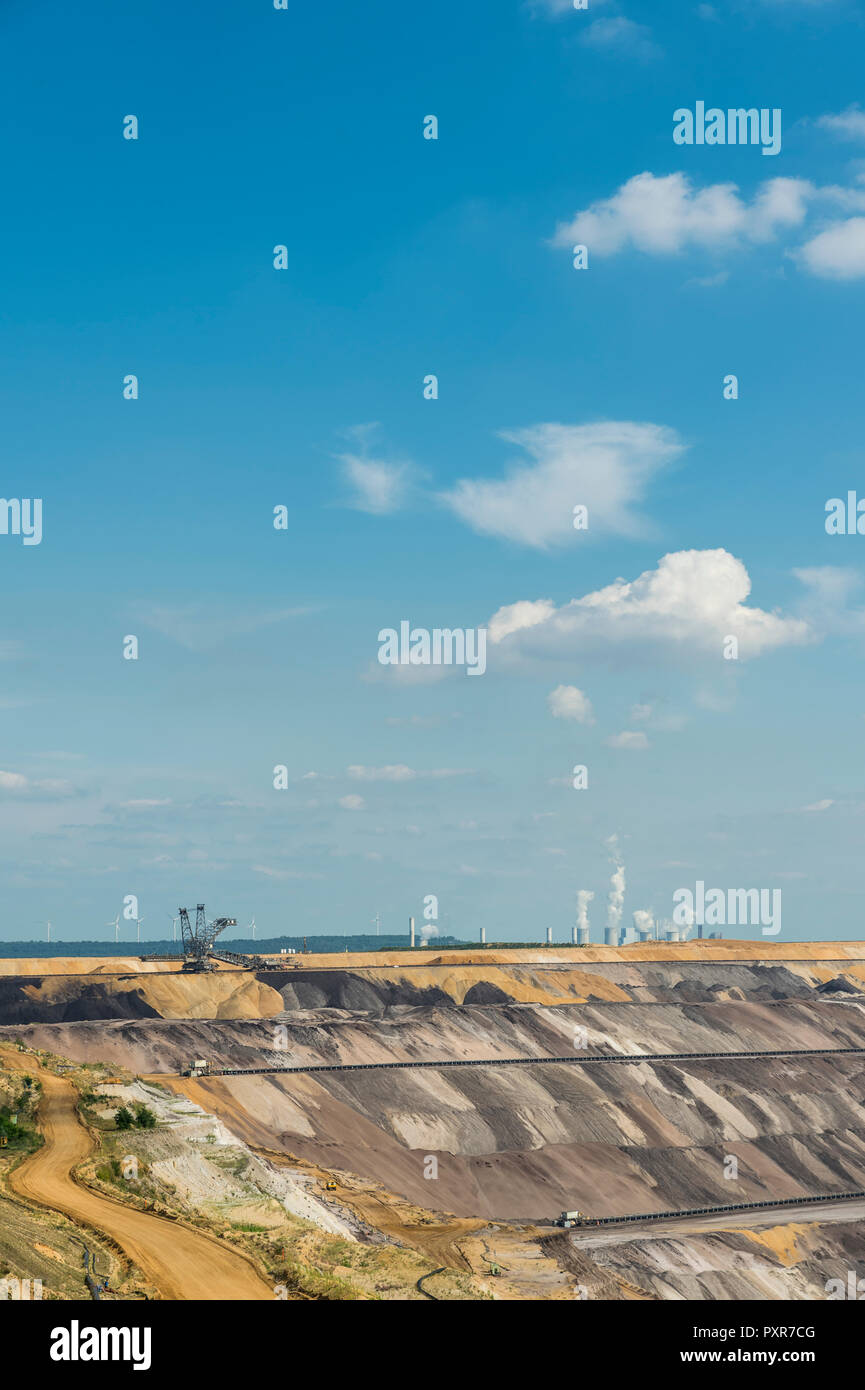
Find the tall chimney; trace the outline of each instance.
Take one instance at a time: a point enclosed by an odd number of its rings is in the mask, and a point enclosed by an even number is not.
[[[409,920],[410,949],[415,949],[415,919],[412,915]]]
[[[485,946],[486,942],[486,934],[485,927],[482,926],[480,929],[480,944]]]
[[[552,928],[547,926],[546,933],[546,942],[548,945],[552,945]]]

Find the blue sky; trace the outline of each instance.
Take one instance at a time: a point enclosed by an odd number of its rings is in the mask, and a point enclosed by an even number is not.
[[[42,544],[0,534],[4,596],[0,675],[3,940],[40,934],[49,918],[59,938],[103,935],[128,894],[138,895],[143,937],[162,935],[179,901],[257,921],[260,935],[365,931],[376,911],[392,932],[436,893],[442,932],[512,940],[569,934],[578,889],[595,891],[589,920],[601,937],[615,835],[626,872],[625,924],[637,908],[671,916],[673,891],[695,883],[783,890],[783,939],[862,935],[864,537],[825,534],[826,500],[862,489],[861,324],[865,281],[865,117],[861,84],[862,6],[845,0],[753,0],[714,4],[495,0],[435,6],[267,3],[0,6],[4,196],[0,362],[4,497],[44,499]],[[379,667],[377,633],[406,619],[422,627],[489,628],[485,675]],[[673,112],[696,104],[782,110],[782,151],[673,144]],[[572,530],[572,504],[589,504],[589,531]],[[741,636],[739,661],[720,655],[728,632]],[[589,245],[589,270],[572,268],[574,243]],[[124,635],[138,635],[139,660],[122,659]],[[122,399],[126,374],[139,376],[139,400]],[[139,140],[122,139],[125,115],[139,117]],[[570,786],[573,765],[588,766],[588,789]],[[439,376],[439,399],[423,399],[426,374]],[[422,138],[427,114],[439,117],[439,140]],[[722,398],[727,373],[739,377],[739,399]],[[287,530],[273,529],[274,506],[288,507]],[[274,766],[288,768],[289,787],[273,790]],[[274,270],[274,246],[288,247],[288,269]]]

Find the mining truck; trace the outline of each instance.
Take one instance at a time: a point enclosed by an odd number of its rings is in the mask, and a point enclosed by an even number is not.
[[[205,1059],[197,1059],[192,1062],[189,1067],[184,1070],[182,1075],[191,1077],[206,1076],[210,1070],[210,1063]]]
[[[554,1224],[559,1227],[568,1228],[582,1223],[582,1213],[577,1209],[572,1211],[562,1211],[559,1218],[555,1220]]]

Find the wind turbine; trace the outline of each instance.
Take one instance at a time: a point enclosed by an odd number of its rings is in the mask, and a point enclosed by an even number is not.
[[[51,937],[50,939],[51,924],[49,920],[46,925],[47,925],[47,942],[50,944]]]
[[[255,918],[253,917],[249,925],[251,929],[252,940],[255,940],[255,933],[256,927]]]
[[[136,939],[138,944],[140,942],[140,925],[144,919],[140,917],[136,918],[137,935]]]
[[[117,944],[119,937],[118,935],[119,931],[119,922],[120,918],[118,914],[113,921],[106,924],[108,926],[114,928],[114,940]]]
[[[172,939],[176,944],[176,923],[180,920],[178,916],[173,916],[169,911],[167,914],[172,922]]]

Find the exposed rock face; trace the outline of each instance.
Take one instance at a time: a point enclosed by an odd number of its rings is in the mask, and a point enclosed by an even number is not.
[[[234,1128],[251,1142],[373,1178],[410,1199],[466,1215],[537,1220],[574,1206],[597,1215],[672,1209],[865,1188],[865,1116],[861,1110],[865,1057],[710,1059],[586,1067],[559,1062],[521,1067],[472,1067],[211,1079],[197,1084]],[[377,1012],[342,1009],[289,1010],[270,1020],[172,1021],[151,1018],[50,1023],[20,1029],[33,1043],[82,1060],[96,1056],[141,1072],[178,1072],[195,1056],[207,1056],[215,1066],[256,1067],[368,1061],[574,1057],[590,1052],[629,1054],[865,1047],[865,997],[845,991],[820,992],[814,966],[678,964],[592,966],[598,990],[613,986],[621,999],[562,1004],[465,1004],[381,1005],[385,982],[377,983]],[[329,994],[369,1004],[372,986],[352,972],[327,971]],[[847,980],[847,962],[835,961],[818,966],[830,981]],[[434,1200],[423,1167],[428,1154],[439,1160]],[[738,1159],[738,1178],[725,1177],[730,1156]],[[261,985],[275,995],[272,971]]]
[[[718,999],[808,999],[816,988],[854,995],[865,992],[865,963],[860,961],[808,962],[767,960],[713,963],[688,961],[581,964],[566,962],[542,964],[496,963],[394,968],[390,970],[362,966],[323,970],[301,969],[260,971],[260,978],[281,995],[286,1010],[328,1007],[379,1013],[396,1005],[497,1003],[512,1002],[562,1004],[587,1000],[656,1003],[703,1003]]]
[[[794,1222],[755,1230],[736,1230],[653,1237],[642,1240],[622,1240],[605,1248],[583,1245],[564,1234],[544,1239],[542,1247],[580,1280],[590,1297],[604,1296],[610,1275],[643,1289],[648,1296],[660,1299],[713,1300],[823,1300],[849,1285],[849,1271],[865,1273],[864,1246],[861,1223],[839,1221],[826,1225]]]
[[[205,975],[153,971],[113,974],[96,971],[89,974],[0,974],[0,1024],[23,1022],[64,1022],[89,1019],[158,1018],[267,1018],[283,1009],[281,997],[250,972],[228,971]]]
[[[104,1019],[160,1017],[158,1011],[147,1001],[139,988],[120,987],[114,982],[103,983],[74,977],[68,982],[57,983],[36,977],[24,980],[0,976],[0,1016],[5,1024],[27,1023],[36,1019],[49,1023]]]
[[[689,949],[677,955],[604,951],[555,955],[507,952],[484,958],[437,957],[434,964],[322,961],[189,978],[168,972],[0,975],[0,1034],[23,1037],[33,1045],[81,1060],[98,1059],[142,1073],[177,1073],[196,1057],[235,1067],[472,1059],[489,1065],[212,1078],[172,1081],[251,1144],[371,1178],[421,1206],[489,1219],[545,1221],[565,1207],[602,1215],[690,1208],[865,1189],[865,1057],[709,1058],[587,1066],[562,1061],[503,1067],[495,1059],[851,1048],[865,1048],[865,950],[853,944],[794,949],[751,943],[733,960],[733,948]],[[599,1297],[629,1281],[651,1298],[824,1298],[826,1281],[865,1264],[863,1226],[839,1222],[621,1238],[583,1248],[562,1232],[555,1255]],[[437,1160],[438,1177],[428,1178],[430,1156]]]
[[[0,958],[0,1024],[111,1017],[214,1018],[269,1018],[284,1012],[337,1009],[357,1014],[385,1014],[398,1007],[523,1003],[558,1006],[587,1002],[691,1005],[723,1001],[813,1000],[815,992],[831,997],[865,995],[865,947],[860,943],[829,943],[807,944],[692,942],[618,949],[598,947],[545,952],[496,950],[485,953],[386,953],[361,956],[297,957],[291,967],[268,957],[255,972],[221,968],[210,974],[182,974],[175,965],[131,958],[66,958],[28,961]]]

